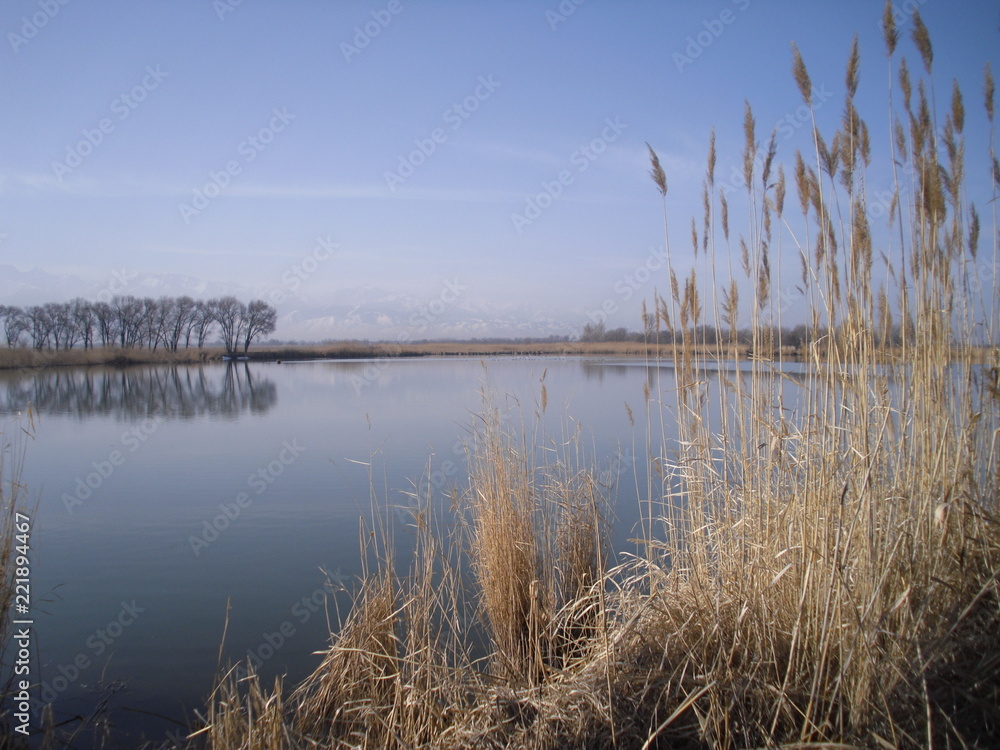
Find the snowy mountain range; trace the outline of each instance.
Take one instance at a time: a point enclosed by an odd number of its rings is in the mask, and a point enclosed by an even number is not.
[[[200,300],[232,294],[244,301],[257,298],[268,300],[278,311],[278,323],[274,339],[305,342],[348,339],[408,341],[439,338],[469,339],[476,338],[518,338],[578,335],[582,326],[578,316],[544,307],[520,303],[498,304],[472,297],[463,290],[449,295],[448,289],[429,299],[410,294],[389,292],[370,285],[361,285],[340,289],[328,295],[309,297],[287,289],[258,289],[177,274],[138,273],[124,270],[110,272],[104,281],[87,280],[77,275],[36,270],[23,271],[11,265],[0,264],[0,304],[22,306],[65,301],[78,297],[90,300],[106,300],[117,294],[141,297],[180,296],[187,295]]]

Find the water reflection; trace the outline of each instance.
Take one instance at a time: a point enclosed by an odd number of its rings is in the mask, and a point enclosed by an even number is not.
[[[156,414],[185,419],[207,414],[216,418],[235,418],[245,413],[264,414],[277,404],[277,387],[269,378],[253,375],[247,363],[230,362],[223,365],[171,366],[116,368],[56,368],[38,371],[0,373],[0,414],[23,412],[30,403],[41,415],[69,415],[78,418],[109,415],[121,419],[140,419]]]
[[[588,380],[593,380],[602,383],[607,375],[611,374],[621,377],[626,377],[632,372],[634,372],[634,367],[629,366],[624,363],[612,363],[604,361],[599,361],[583,360],[581,363],[581,368],[584,375]]]

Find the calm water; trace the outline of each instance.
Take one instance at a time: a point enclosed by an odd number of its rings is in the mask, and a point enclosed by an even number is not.
[[[602,468],[623,467],[623,480],[612,490],[617,518],[613,539],[618,553],[628,548],[639,514],[629,456],[642,453],[643,385],[659,376],[641,362],[568,359],[498,359],[486,361],[447,358],[391,361],[212,365],[197,367],[69,370],[0,374],[0,419],[8,433],[29,402],[39,415],[25,461],[24,480],[38,506],[34,513],[32,582],[37,658],[32,674],[61,719],[87,713],[109,696],[114,724],[130,744],[139,735],[158,741],[199,706],[210,691],[229,606],[224,660],[254,656],[267,682],[280,673],[297,683],[318,664],[316,652],[328,643],[327,612],[348,603],[346,595],[327,596],[326,575],[350,589],[361,570],[359,540],[360,519],[372,517],[372,499],[395,522],[397,551],[404,560],[412,541],[405,525],[408,490],[430,472],[438,501],[446,504],[450,487],[463,484],[467,465],[463,445],[482,403],[481,391],[487,383],[501,405],[522,404],[511,420],[533,422],[544,372],[548,403],[541,429],[556,443],[582,425],[582,443]],[[663,390],[673,387],[670,369],[659,370]],[[631,404],[639,426],[632,428],[624,404]]]

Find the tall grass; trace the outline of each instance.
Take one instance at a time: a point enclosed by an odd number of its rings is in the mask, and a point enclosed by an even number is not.
[[[196,349],[184,349],[174,352],[165,350],[125,349],[117,347],[82,348],[54,350],[47,349],[41,350],[25,347],[8,348],[3,346],[0,350],[0,370],[8,369],[41,368],[59,366],[79,367],[108,365],[113,366],[124,366],[136,364],[196,364],[214,360],[219,360],[224,353],[223,349],[216,348]]]
[[[772,139],[760,149],[751,106],[744,110],[745,227],[731,234],[729,202],[714,185],[715,139],[710,142],[701,237],[692,225],[698,261],[685,272],[675,262],[643,320],[650,338],[669,341],[677,388],[648,393],[649,482],[645,489],[644,553],[615,566],[606,555],[603,488],[595,474],[523,429],[510,429],[489,401],[471,447],[470,484],[461,499],[459,533],[443,535],[428,502],[416,515],[418,549],[408,577],[386,563],[363,581],[356,605],[311,678],[287,699],[251,681],[249,691],[231,685],[215,705],[207,735],[211,747],[481,747],[987,747],[1000,745],[1000,467],[996,371],[982,366],[974,343],[991,343],[999,331],[994,281],[982,286],[975,271],[983,226],[966,190],[963,96],[956,85],[943,115],[934,111],[932,40],[916,12],[912,35],[926,79],[914,81],[887,3],[883,30],[890,62],[890,134],[873,135],[853,105],[860,71],[857,44],[849,52],[841,128],[825,137],[814,124],[811,150],[795,155],[790,186]],[[808,365],[791,381],[769,333],[785,312],[774,288],[790,264],[800,268],[802,293],[811,305]],[[887,141],[895,176],[889,233],[871,225],[865,187],[873,147]],[[720,369],[693,351],[696,327],[715,324],[720,360],[732,342],[725,339],[749,318],[757,358]],[[669,248],[667,177],[651,148],[652,178],[664,201],[664,228]],[[804,59],[793,48],[793,76],[807,107],[812,86]],[[285,712],[256,723],[252,717],[280,704]],[[987,70],[986,116],[993,121],[992,83]],[[997,228],[994,210],[989,242],[996,266]],[[1000,173],[994,159],[994,204]]]

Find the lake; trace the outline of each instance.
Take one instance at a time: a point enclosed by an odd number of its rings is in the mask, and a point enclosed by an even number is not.
[[[109,708],[115,738],[129,745],[140,737],[161,742],[194,714],[211,690],[225,630],[223,662],[251,658],[268,685],[279,673],[295,684],[315,668],[338,617],[346,614],[349,596],[362,569],[359,538],[371,528],[373,512],[389,519],[402,572],[412,543],[407,510],[415,484],[433,491],[433,502],[447,506],[466,480],[466,447],[487,390],[512,424],[538,430],[540,444],[560,444],[579,431],[580,443],[607,479],[616,518],[612,538],[615,553],[634,551],[646,462],[644,385],[672,400],[672,369],[639,361],[572,358],[423,359],[219,364],[185,367],[90,368],[0,373],[0,418],[7,433],[26,423],[15,416],[30,403],[38,415],[26,451],[23,477],[33,509],[32,576],[35,663],[32,673],[59,720],[90,714],[103,700]],[[540,413],[543,376],[548,408]]]

